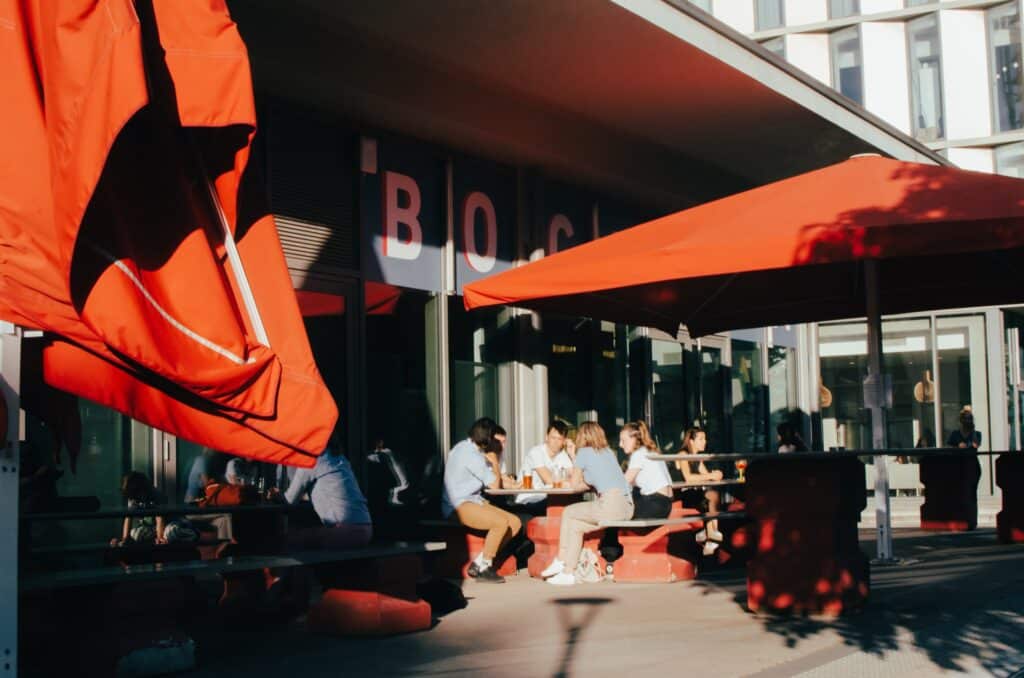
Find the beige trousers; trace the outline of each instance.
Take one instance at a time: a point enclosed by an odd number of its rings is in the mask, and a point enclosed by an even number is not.
[[[585,534],[598,528],[598,523],[602,521],[629,520],[633,516],[634,507],[631,497],[625,495],[619,490],[611,490],[598,497],[595,501],[572,504],[565,509],[561,518],[559,546],[559,558],[565,565],[565,571],[572,572],[575,568],[582,549]]]
[[[484,558],[493,560],[498,552],[505,543],[519,532],[522,527],[521,520],[513,514],[489,504],[479,504],[467,501],[459,505],[455,511],[458,520],[461,524],[471,528],[487,531],[484,544],[483,553]]]

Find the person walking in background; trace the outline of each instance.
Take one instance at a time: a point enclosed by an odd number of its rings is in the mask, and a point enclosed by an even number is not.
[[[629,520],[633,516],[634,506],[628,483],[615,454],[608,446],[606,435],[602,427],[596,422],[588,421],[580,425],[575,439],[576,453],[571,483],[573,488],[582,491],[592,487],[598,495],[595,501],[572,504],[566,508],[562,516],[560,531],[558,555],[541,574],[550,584],[565,586],[576,584],[575,569],[581,553],[585,534],[596,529],[601,521]]]
[[[481,494],[485,488],[497,489],[503,486],[499,457],[495,449],[495,431],[501,429],[494,420],[486,417],[477,420],[470,428],[467,438],[454,446],[450,452],[444,470],[444,487],[442,497],[442,514],[447,518],[454,516],[459,523],[469,528],[487,531],[482,552],[476,555],[469,567],[468,575],[483,582],[501,583],[505,580],[494,570],[494,563],[499,553],[522,530],[522,522],[518,517],[487,502]]]
[[[976,429],[971,405],[965,405],[961,410],[959,414],[960,427],[950,433],[946,443],[948,447],[967,449],[972,448],[977,451],[982,443],[982,433]]]

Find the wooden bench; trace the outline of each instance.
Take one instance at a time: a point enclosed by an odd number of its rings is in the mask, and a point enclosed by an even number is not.
[[[599,529],[617,528],[619,541],[623,548],[623,555],[614,563],[614,580],[618,582],[669,582],[692,579],[696,576],[700,559],[699,550],[694,540],[675,538],[684,535],[690,535],[703,528],[707,520],[715,519],[744,518],[745,514],[738,512],[700,513],[693,509],[675,508],[669,518],[613,521],[601,521]]]

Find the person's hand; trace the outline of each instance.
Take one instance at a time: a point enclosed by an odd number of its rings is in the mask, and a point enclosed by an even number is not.
[[[722,470],[714,470],[710,472],[711,480],[716,481],[720,481],[724,478]]]
[[[957,446],[960,448],[965,448],[967,447],[966,443],[962,442]]]
[[[565,444],[565,450],[570,457],[571,458],[575,459],[576,447],[575,443],[571,440],[567,440]]]
[[[115,537],[115,538],[110,539],[109,543],[110,547],[115,548],[121,546],[123,543],[120,539]]]
[[[162,536],[155,538],[155,543],[160,545],[164,545],[168,543],[166,538]]]
[[[519,488],[521,487],[521,483],[511,476],[506,474],[502,476],[502,486],[507,489]]]

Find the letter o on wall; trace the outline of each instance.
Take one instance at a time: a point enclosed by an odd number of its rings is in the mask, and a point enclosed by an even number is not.
[[[559,238],[559,234],[564,234],[565,237],[570,238],[574,235],[574,229],[570,220],[564,215],[559,213],[554,215],[551,219],[548,226],[548,243],[547,254],[553,254],[559,251],[558,242]]]
[[[497,244],[497,225],[495,209],[491,200],[485,193],[475,191],[467,195],[463,202],[462,215],[462,223],[464,255],[470,268],[477,272],[486,273],[492,270],[496,264]],[[486,230],[486,243],[483,253],[479,250],[476,240],[476,216],[478,211],[483,213]]]

